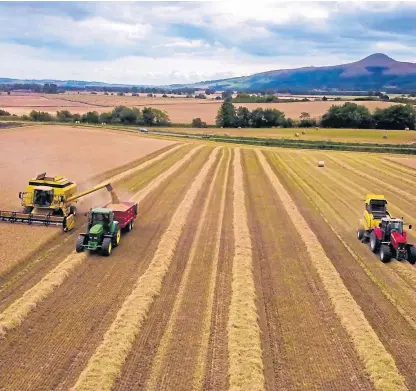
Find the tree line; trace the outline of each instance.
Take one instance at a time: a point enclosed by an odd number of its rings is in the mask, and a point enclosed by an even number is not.
[[[372,113],[364,106],[349,102],[342,105],[332,105],[324,115],[318,119],[313,118],[306,112],[302,113],[299,119],[286,118],[282,111],[275,109],[270,109],[257,108],[251,111],[245,107],[240,107],[236,108],[230,100],[226,100],[219,109],[216,118],[216,126],[225,128],[236,127],[246,128],[250,127],[257,128],[263,128],[279,126],[282,127],[312,127],[319,126],[327,128],[335,128],[390,129],[395,130],[408,128],[415,131],[416,113],[414,106],[410,105],[393,105],[384,109],[378,108]]]
[[[105,112],[100,114],[95,111],[91,111],[81,115],[72,113],[67,110],[57,111],[56,116],[46,112],[32,110],[29,115],[24,115],[20,117],[14,115],[14,119],[20,119],[25,121],[46,122],[84,123],[97,124],[101,123],[110,124],[135,125],[158,126],[166,126],[171,124],[168,114],[161,110],[150,107],[145,107],[141,110],[137,108],[130,108],[123,106],[118,106],[110,112]],[[7,117],[12,115],[8,112],[0,109],[0,116]]]

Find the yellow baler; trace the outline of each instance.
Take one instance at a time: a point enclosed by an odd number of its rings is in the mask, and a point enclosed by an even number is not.
[[[370,234],[373,229],[379,226],[383,217],[390,217],[389,213],[386,208],[387,204],[387,200],[385,199],[384,195],[372,194],[367,194],[365,200],[364,219],[361,220],[363,227],[357,230],[357,235],[358,239],[363,240],[368,239]]]

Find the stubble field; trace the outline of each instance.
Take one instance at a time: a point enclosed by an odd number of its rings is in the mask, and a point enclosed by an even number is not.
[[[26,95],[0,95],[0,108],[17,115],[29,114],[32,110],[48,112],[55,115],[57,110],[68,110],[74,113],[84,114],[89,111],[96,111],[100,113],[110,111],[118,105],[141,108],[146,106],[150,106],[167,112],[172,123],[191,123],[193,118],[199,117],[208,124],[215,124],[215,118],[221,103],[212,99],[188,99],[176,96],[175,98],[164,98],[159,95],[155,97],[147,97],[143,94],[137,97],[130,96],[75,94],[46,95],[36,94],[28,94]],[[313,101],[309,102],[273,103],[236,103],[237,107],[244,106],[252,110],[260,107],[277,109],[284,112],[287,118],[298,119],[302,112],[307,112],[313,117],[320,117],[328,110],[331,105],[341,105],[346,102],[332,101]],[[369,101],[367,102],[358,102],[373,111],[378,107],[385,108],[393,104],[388,102]]]
[[[1,390],[308,390],[414,390],[416,386],[414,367],[416,356],[416,269],[407,262],[381,263],[366,246],[357,241],[355,233],[363,208],[363,198],[367,192],[384,193],[388,198],[391,214],[403,216],[408,223],[416,220],[414,189],[416,170],[378,155],[331,152],[246,148],[198,143],[183,143],[157,151],[116,175],[116,189],[139,202],[139,214],[134,230],[123,236],[121,244],[109,258],[73,252],[76,235],[83,227],[68,235],[62,234],[37,254],[25,260],[23,268],[7,274],[0,282],[0,374]],[[317,160],[325,160],[326,168],[317,168]]]

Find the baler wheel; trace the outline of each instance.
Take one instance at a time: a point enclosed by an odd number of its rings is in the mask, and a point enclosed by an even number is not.
[[[370,246],[371,250],[373,253],[377,253],[379,249],[380,245],[380,242],[377,237],[374,231],[372,231],[370,235]]]

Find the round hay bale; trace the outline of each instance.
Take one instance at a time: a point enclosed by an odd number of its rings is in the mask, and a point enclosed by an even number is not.
[[[324,161],[320,160],[322,161],[318,161],[318,167],[324,167],[325,165]]]
[[[306,131],[302,131],[302,135],[306,135]]]
[[[410,130],[408,126],[407,128],[406,126],[405,131],[409,131]]]
[[[317,125],[316,130],[319,130],[319,127]]]
[[[301,135],[299,133],[295,133],[295,137],[299,137]]]
[[[385,133],[385,135],[383,135],[383,139],[388,139],[388,137]]]

